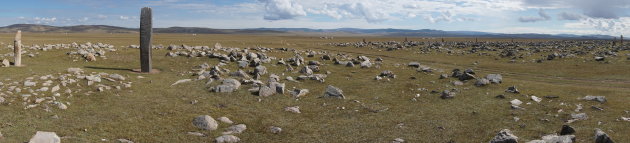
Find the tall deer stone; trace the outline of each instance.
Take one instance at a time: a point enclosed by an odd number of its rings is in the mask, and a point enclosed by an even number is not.
[[[15,57],[14,65],[17,66],[21,66],[21,50],[22,46],[21,41],[21,31],[17,31],[14,41],[14,59]]]
[[[147,7],[143,7],[141,11],[140,28],[140,52],[141,68],[141,72],[147,73],[151,72],[152,68],[151,54],[152,32],[152,12],[151,8]]]

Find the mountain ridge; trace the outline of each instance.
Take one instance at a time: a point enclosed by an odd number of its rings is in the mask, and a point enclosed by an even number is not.
[[[496,33],[473,31],[447,31],[431,29],[420,29],[416,30],[408,29],[396,29],[392,28],[382,29],[339,28],[335,29],[322,29],[300,28],[257,28],[235,29],[219,29],[199,27],[178,27],[158,28],[154,28],[154,33],[178,33],[201,34],[299,34],[322,35],[333,35],[339,33],[362,35],[385,36],[412,37],[468,37],[491,38],[519,38],[542,39],[611,39],[615,37],[607,35],[586,35],[564,34],[549,34],[527,33],[516,34]],[[138,33],[138,28],[130,28],[105,25],[86,25],[64,26],[56,26],[32,24],[15,24],[2,27],[0,27],[0,33],[13,33],[18,30],[22,30],[22,32],[39,33]]]

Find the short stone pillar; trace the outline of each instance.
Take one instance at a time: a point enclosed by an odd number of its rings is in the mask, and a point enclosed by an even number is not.
[[[21,39],[21,31],[17,31],[14,41],[14,56],[15,60],[14,62],[14,66],[22,66],[21,63],[21,50],[22,46]]]

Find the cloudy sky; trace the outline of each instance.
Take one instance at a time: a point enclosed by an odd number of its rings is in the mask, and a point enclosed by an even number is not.
[[[41,24],[61,26],[74,25],[110,25],[128,27],[138,27],[140,7],[153,7],[154,17],[154,27],[187,26],[217,28],[314,28],[320,29],[343,28],[391,28],[414,29],[434,29],[454,31],[476,31],[510,33],[583,34],[600,34],[611,35],[630,34],[630,0],[12,0],[3,2],[3,7],[0,11],[0,26],[15,24]]]

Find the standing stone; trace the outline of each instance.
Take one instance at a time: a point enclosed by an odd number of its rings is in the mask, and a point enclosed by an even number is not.
[[[17,66],[21,66],[21,50],[22,46],[21,41],[21,31],[18,31],[16,34],[14,42],[14,56],[15,60],[14,65]]]
[[[140,32],[140,48],[141,72],[147,73],[151,71],[152,67],[151,57],[151,53],[152,31],[152,12],[151,8],[147,7],[143,7],[141,11]]]

